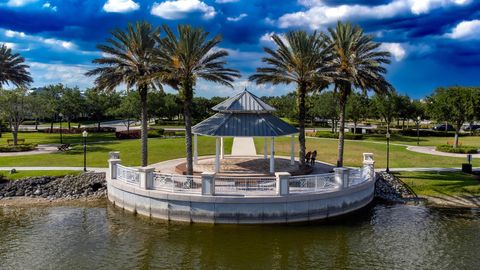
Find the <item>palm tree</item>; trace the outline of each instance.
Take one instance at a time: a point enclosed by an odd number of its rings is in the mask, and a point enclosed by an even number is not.
[[[285,36],[285,41],[277,35],[271,36],[277,47],[276,51],[265,46],[264,50],[269,56],[262,58],[262,62],[266,63],[268,67],[257,68],[257,73],[248,78],[258,84],[270,83],[274,85],[281,84],[296,84],[296,90],[298,111],[300,155],[300,165],[305,167],[305,118],[306,112],[305,103],[305,99],[308,92],[316,91],[320,91],[328,85],[328,79],[327,52],[323,38],[315,32],[310,34],[300,30],[287,32]]]
[[[148,146],[147,148],[148,134],[147,94],[150,89],[162,89],[159,79],[151,75],[158,72],[160,69],[152,64],[152,54],[153,50],[157,45],[156,39],[160,33],[159,27],[153,28],[150,23],[144,21],[138,22],[134,25],[128,24],[126,30],[116,29],[111,33],[112,37],[107,39],[107,45],[98,45],[97,47],[106,56],[93,60],[93,63],[102,65],[102,67],[96,68],[86,73],[87,76],[96,76],[95,83],[100,90],[109,91],[114,91],[116,87],[123,83],[130,89],[135,87],[139,94],[141,105],[141,135],[142,155],[141,166],[147,166],[148,162]]]
[[[12,50],[4,44],[0,44],[0,88],[2,85],[11,83],[17,87],[25,87],[32,83],[33,81],[30,75],[30,73],[26,70],[30,67],[24,63],[25,59],[18,54],[12,54]]]
[[[344,24],[339,21],[335,29],[329,28],[329,36],[325,36],[329,45],[332,57],[331,64],[335,71],[333,78],[336,91],[338,95],[340,110],[340,119],[337,167],[343,166],[344,138],[345,116],[345,110],[348,98],[352,91],[352,86],[363,91],[372,90],[376,93],[381,95],[394,91],[393,87],[383,76],[386,72],[386,68],[382,65],[390,63],[390,53],[379,49],[380,43],[374,42],[372,35],[365,35],[362,29],[349,23]]]
[[[208,39],[208,33],[201,28],[193,28],[188,25],[178,25],[177,29],[178,33],[178,37],[174,34],[168,26],[164,25],[163,28],[166,33],[166,37],[157,41],[161,44],[155,51],[155,63],[165,69],[158,74],[178,91],[184,106],[184,115],[186,134],[187,174],[189,175],[193,174],[192,132],[191,134],[192,123],[191,110],[194,93],[194,88],[198,78],[228,86],[233,88],[232,83],[236,77],[240,77],[239,71],[233,69],[225,68],[226,62],[222,59],[229,55],[226,50],[215,48],[221,41],[221,37],[217,35],[211,39]]]

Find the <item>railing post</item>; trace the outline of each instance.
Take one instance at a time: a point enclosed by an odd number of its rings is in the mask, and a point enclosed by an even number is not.
[[[140,184],[140,188],[147,189],[152,189],[153,187],[153,174],[155,169],[150,167],[142,167],[138,169],[139,175]]]
[[[363,160],[362,177],[366,176],[370,179],[367,180],[374,180],[375,178],[374,164],[375,162],[373,153],[363,153]]]
[[[348,187],[349,185],[349,174],[350,168],[340,167],[338,168],[334,168],[335,176],[335,181],[339,187],[340,191],[341,190]]]
[[[277,172],[276,174],[275,172],[276,180],[276,195],[280,196],[284,196],[289,194],[289,185],[290,173],[286,172]]]
[[[117,179],[117,165],[122,163],[121,162],[120,157],[120,153],[118,152],[110,152],[109,155],[109,161],[108,159],[109,168],[107,172],[107,179]]]
[[[215,194],[215,177],[216,173],[214,172],[204,172],[201,174],[202,188],[202,195],[207,195],[214,196]]]

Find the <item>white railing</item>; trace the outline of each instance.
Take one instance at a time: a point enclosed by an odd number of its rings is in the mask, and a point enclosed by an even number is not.
[[[238,177],[230,176],[215,176],[215,194],[236,195],[252,196],[265,195],[276,195],[276,177],[246,177],[242,176]]]
[[[140,175],[138,169],[122,166],[124,165],[117,164],[116,167],[116,175],[117,179],[126,182],[126,183],[139,186],[140,184]]]
[[[308,175],[294,176],[290,177],[289,182],[289,193],[312,193],[317,192],[326,191],[338,188],[338,186],[335,182],[335,173],[328,173],[326,174]]]
[[[158,190],[166,191],[176,193],[188,193],[201,194],[202,181],[200,176],[191,176],[174,174],[170,174],[154,173],[153,176],[153,189]]]

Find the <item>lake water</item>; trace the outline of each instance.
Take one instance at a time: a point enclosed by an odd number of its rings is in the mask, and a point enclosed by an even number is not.
[[[0,269],[184,269],[188,268],[203,269],[444,269],[480,269],[480,210],[438,209],[421,206],[389,205],[377,204],[347,217],[314,224],[251,226],[208,225],[176,223],[169,223],[136,216],[113,207],[105,201],[93,206],[34,207],[26,208],[12,207],[0,208]]]

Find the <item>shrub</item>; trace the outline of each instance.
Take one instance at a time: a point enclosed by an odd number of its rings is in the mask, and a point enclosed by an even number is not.
[[[125,131],[121,131],[115,132],[115,134],[116,138],[121,140],[122,139],[140,139],[141,137],[141,130],[130,130],[128,133],[125,129]]]
[[[162,128],[158,128],[160,129],[152,129],[148,131],[148,137],[151,138],[155,138],[162,137],[164,134],[165,130]]]
[[[184,136],[185,136],[185,131],[179,131],[169,130],[165,130],[164,132],[164,136],[167,137]]]
[[[36,149],[37,145],[38,144],[20,144],[15,146],[1,145],[0,148],[0,152],[18,152],[31,151]]]
[[[478,147],[468,146],[458,146],[457,148],[453,148],[453,145],[447,145],[440,145],[436,147],[437,152],[438,151],[452,153],[470,154],[474,154],[478,153]]]
[[[308,134],[310,135],[307,136],[311,136],[310,134],[314,134],[315,137],[328,138],[333,138],[338,139],[339,134],[338,133],[334,133],[327,131],[318,131],[314,133],[309,132]],[[363,139],[363,135],[361,134],[345,133],[344,136],[345,139],[352,140],[361,140]]]
[[[112,127],[100,127],[100,130],[96,127],[85,127],[83,128],[71,128],[70,130],[67,128],[62,128],[62,133],[65,134],[80,134],[85,130],[90,133],[109,133],[116,132],[116,128]],[[61,129],[57,128],[52,129],[48,128],[50,129],[44,129],[43,132],[46,133],[55,134],[59,134]]]
[[[445,131],[425,130],[419,130],[419,136],[422,137],[429,137],[427,136],[436,137],[444,137],[445,135]],[[417,130],[415,129],[407,129],[403,130],[399,130],[398,133],[399,134],[405,136],[409,136],[416,137],[417,135]],[[464,136],[464,134],[459,134],[460,136]],[[448,132],[451,134],[452,134],[452,132]]]

